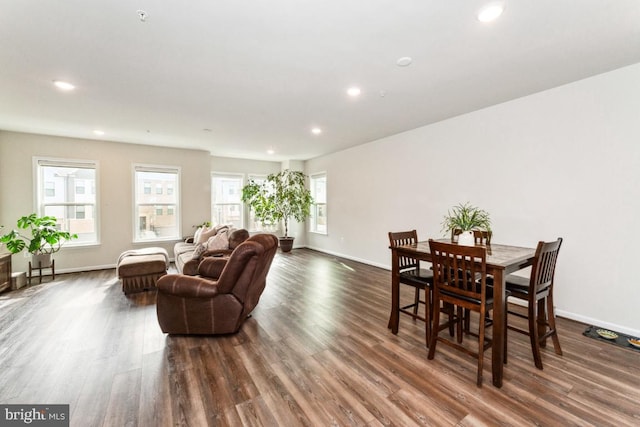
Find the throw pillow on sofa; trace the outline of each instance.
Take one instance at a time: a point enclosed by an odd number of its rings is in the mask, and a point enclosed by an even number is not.
[[[202,256],[203,253],[207,250],[207,246],[204,244],[197,244],[192,254],[192,259],[195,260],[199,260]]]
[[[193,244],[197,244],[198,241],[203,230],[203,227],[198,227],[195,232],[193,238]]]
[[[220,250],[224,250],[229,248],[228,229],[224,229],[214,236],[210,237],[207,241],[206,246],[208,251]]]
[[[196,244],[206,244],[209,238],[216,235],[222,231],[226,230],[230,227],[226,225],[219,225],[209,229],[203,230],[199,237],[198,241],[194,240],[195,245]]]

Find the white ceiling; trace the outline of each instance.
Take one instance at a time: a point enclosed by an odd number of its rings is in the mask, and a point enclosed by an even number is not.
[[[0,0],[0,129],[124,142],[205,149],[213,155],[267,160],[306,159],[350,147],[631,64],[640,62],[640,0],[507,0],[504,14],[490,25],[478,21],[475,14],[488,1],[472,0],[201,0],[178,1],[142,0]],[[64,94],[51,85],[54,79],[70,81],[78,88]],[[353,84],[363,89],[358,99],[349,98],[344,91]],[[404,56],[414,58],[409,67],[396,66],[397,59]],[[314,125],[324,130],[318,137],[309,132]],[[140,20],[137,10],[147,11],[146,22]],[[94,128],[106,131],[103,137],[93,135]]]

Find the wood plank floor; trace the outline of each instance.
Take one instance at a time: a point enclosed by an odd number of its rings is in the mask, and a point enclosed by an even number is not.
[[[70,403],[71,426],[266,426],[395,425],[470,426],[475,425],[622,426],[640,425],[640,353],[582,336],[585,325],[560,318],[559,329],[564,356],[556,356],[551,345],[543,353],[544,371],[534,369],[527,337],[513,333],[509,335],[509,357],[502,389],[491,386],[490,351],[486,354],[483,388],[475,387],[475,360],[441,344],[430,362],[424,342],[424,326],[402,315],[397,337],[386,329],[390,304],[390,272],[385,270],[299,248],[291,253],[276,255],[261,302],[237,335],[216,337],[165,336],[157,325],[154,292],[124,297],[113,270],[61,275],[55,281],[0,295],[0,403],[45,404]],[[411,299],[411,291],[401,297]]]

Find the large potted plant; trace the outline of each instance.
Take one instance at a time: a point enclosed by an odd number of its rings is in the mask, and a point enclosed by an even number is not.
[[[280,172],[268,175],[265,181],[260,184],[252,180],[242,188],[242,201],[248,204],[253,209],[256,219],[264,224],[272,225],[282,221],[284,226],[284,236],[280,238],[280,246],[283,252],[288,252],[292,249],[294,238],[288,235],[289,223],[292,217],[300,223],[309,217],[311,205],[313,201],[310,191],[305,187],[306,176],[303,172],[286,169]]]
[[[453,236],[454,232],[460,232],[458,239],[458,243],[464,245],[475,245],[473,230],[485,231],[491,233],[491,222],[489,213],[486,211],[474,206],[468,202],[466,203],[457,205],[450,209],[444,217],[443,225],[443,231],[448,232]]]
[[[8,233],[0,237],[0,242],[6,245],[7,250],[13,254],[18,253],[25,249],[32,254],[32,264],[43,268],[51,266],[51,255],[59,251],[64,243],[69,240],[78,238],[77,234],[72,234],[68,232],[57,230],[57,217],[49,216],[38,217],[34,212],[33,214],[19,218],[17,221],[17,229],[12,230]],[[29,234],[23,234],[27,229]]]

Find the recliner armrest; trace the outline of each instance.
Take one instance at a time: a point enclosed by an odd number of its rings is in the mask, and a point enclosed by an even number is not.
[[[188,276],[176,274],[170,274],[162,277],[157,281],[158,292],[181,297],[200,298],[211,298],[218,295],[218,288],[216,282],[199,277],[193,276]]]
[[[215,279],[219,278],[229,258],[225,257],[214,256],[204,257],[198,266],[198,274],[202,276]]]
[[[229,249],[217,249],[215,250],[208,250],[204,252],[201,256],[201,258],[210,257],[221,257],[230,255],[233,251]]]

